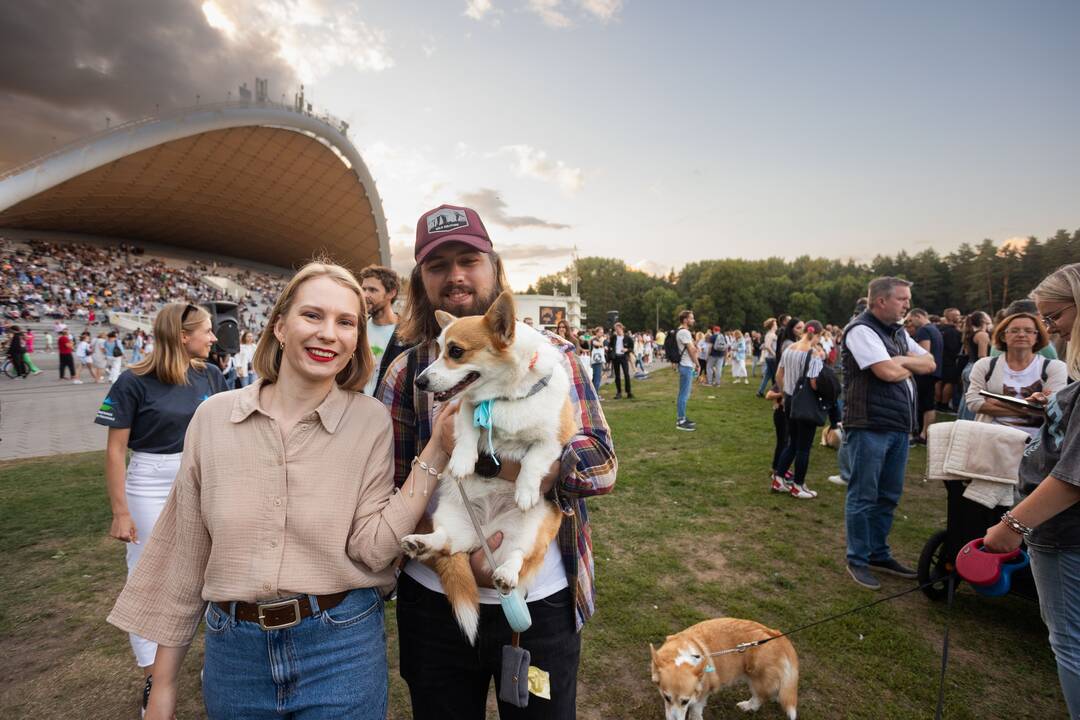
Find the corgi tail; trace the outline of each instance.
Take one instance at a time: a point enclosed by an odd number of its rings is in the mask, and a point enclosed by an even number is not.
[[[471,644],[475,645],[478,632],[479,612],[479,592],[469,561],[469,554],[461,552],[450,555],[437,557],[435,567],[453,611],[456,620]]]
[[[781,661],[780,682],[777,697],[778,702],[790,720],[795,720],[797,711],[798,689],[798,681],[799,673],[797,664],[792,662],[791,658],[785,655]]]

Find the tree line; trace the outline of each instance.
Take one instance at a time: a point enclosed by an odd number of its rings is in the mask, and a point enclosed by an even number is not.
[[[802,256],[790,262],[780,258],[761,260],[722,259],[693,262],[663,278],[629,268],[623,260],[598,257],[580,258],[576,263],[581,298],[586,302],[586,326],[605,325],[608,311],[617,310],[621,321],[632,330],[672,327],[680,310],[693,309],[698,325],[720,325],[725,328],[757,328],[765,318],[787,312],[800,318],[845,324],[858,298],[865,296],[868,280],[885,274],[913,281],[913,305],[939,314],[947,307],[956,307],[967,313],[979,309],[992,313],[1025,296],[1047,274],[1063,264],[1080,261],[1080,228],[1071,234],[1062,229],[1044,241],[1032,236],[1026,242],[1000,246],[988,238],[974,246],[967,242],[945,256],[930,248],[914,255],[901,251],[894,256],[878,255],[869,264]],[[569,294],[570,268],[538,279],[526,292],[544,294]]]

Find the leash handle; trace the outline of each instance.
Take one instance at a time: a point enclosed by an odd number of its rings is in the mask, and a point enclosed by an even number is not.
[[[457,485],[468,513],[478,537],[481,547],[484,551],[485,557],[492,571],[496,568],[494,557],[489,547],[480,522],[475,509],[471,504],[464,487],[460,479],[455,477],[455,482]]]

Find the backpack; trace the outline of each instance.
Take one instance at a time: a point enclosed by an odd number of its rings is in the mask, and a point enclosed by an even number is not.
[[[677,331],[673,330],[666,335],[663,347],[665,355],[668,362],[672,364],[677,364],[681,362],[682,355],[685,351],[685,347],[680,350],[677,335]]]
[[[728,344],[726,336],[721,332],[714,335],[712,339],[712,346],[710,350],[710,355],[715,357],[724,356],[726,352]]]

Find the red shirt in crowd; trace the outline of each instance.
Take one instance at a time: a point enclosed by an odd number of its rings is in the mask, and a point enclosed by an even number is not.
[[[60,355],[69,355],[73,354],[73,342],[70,336],[61,335],[58,339],[58,350]]]

